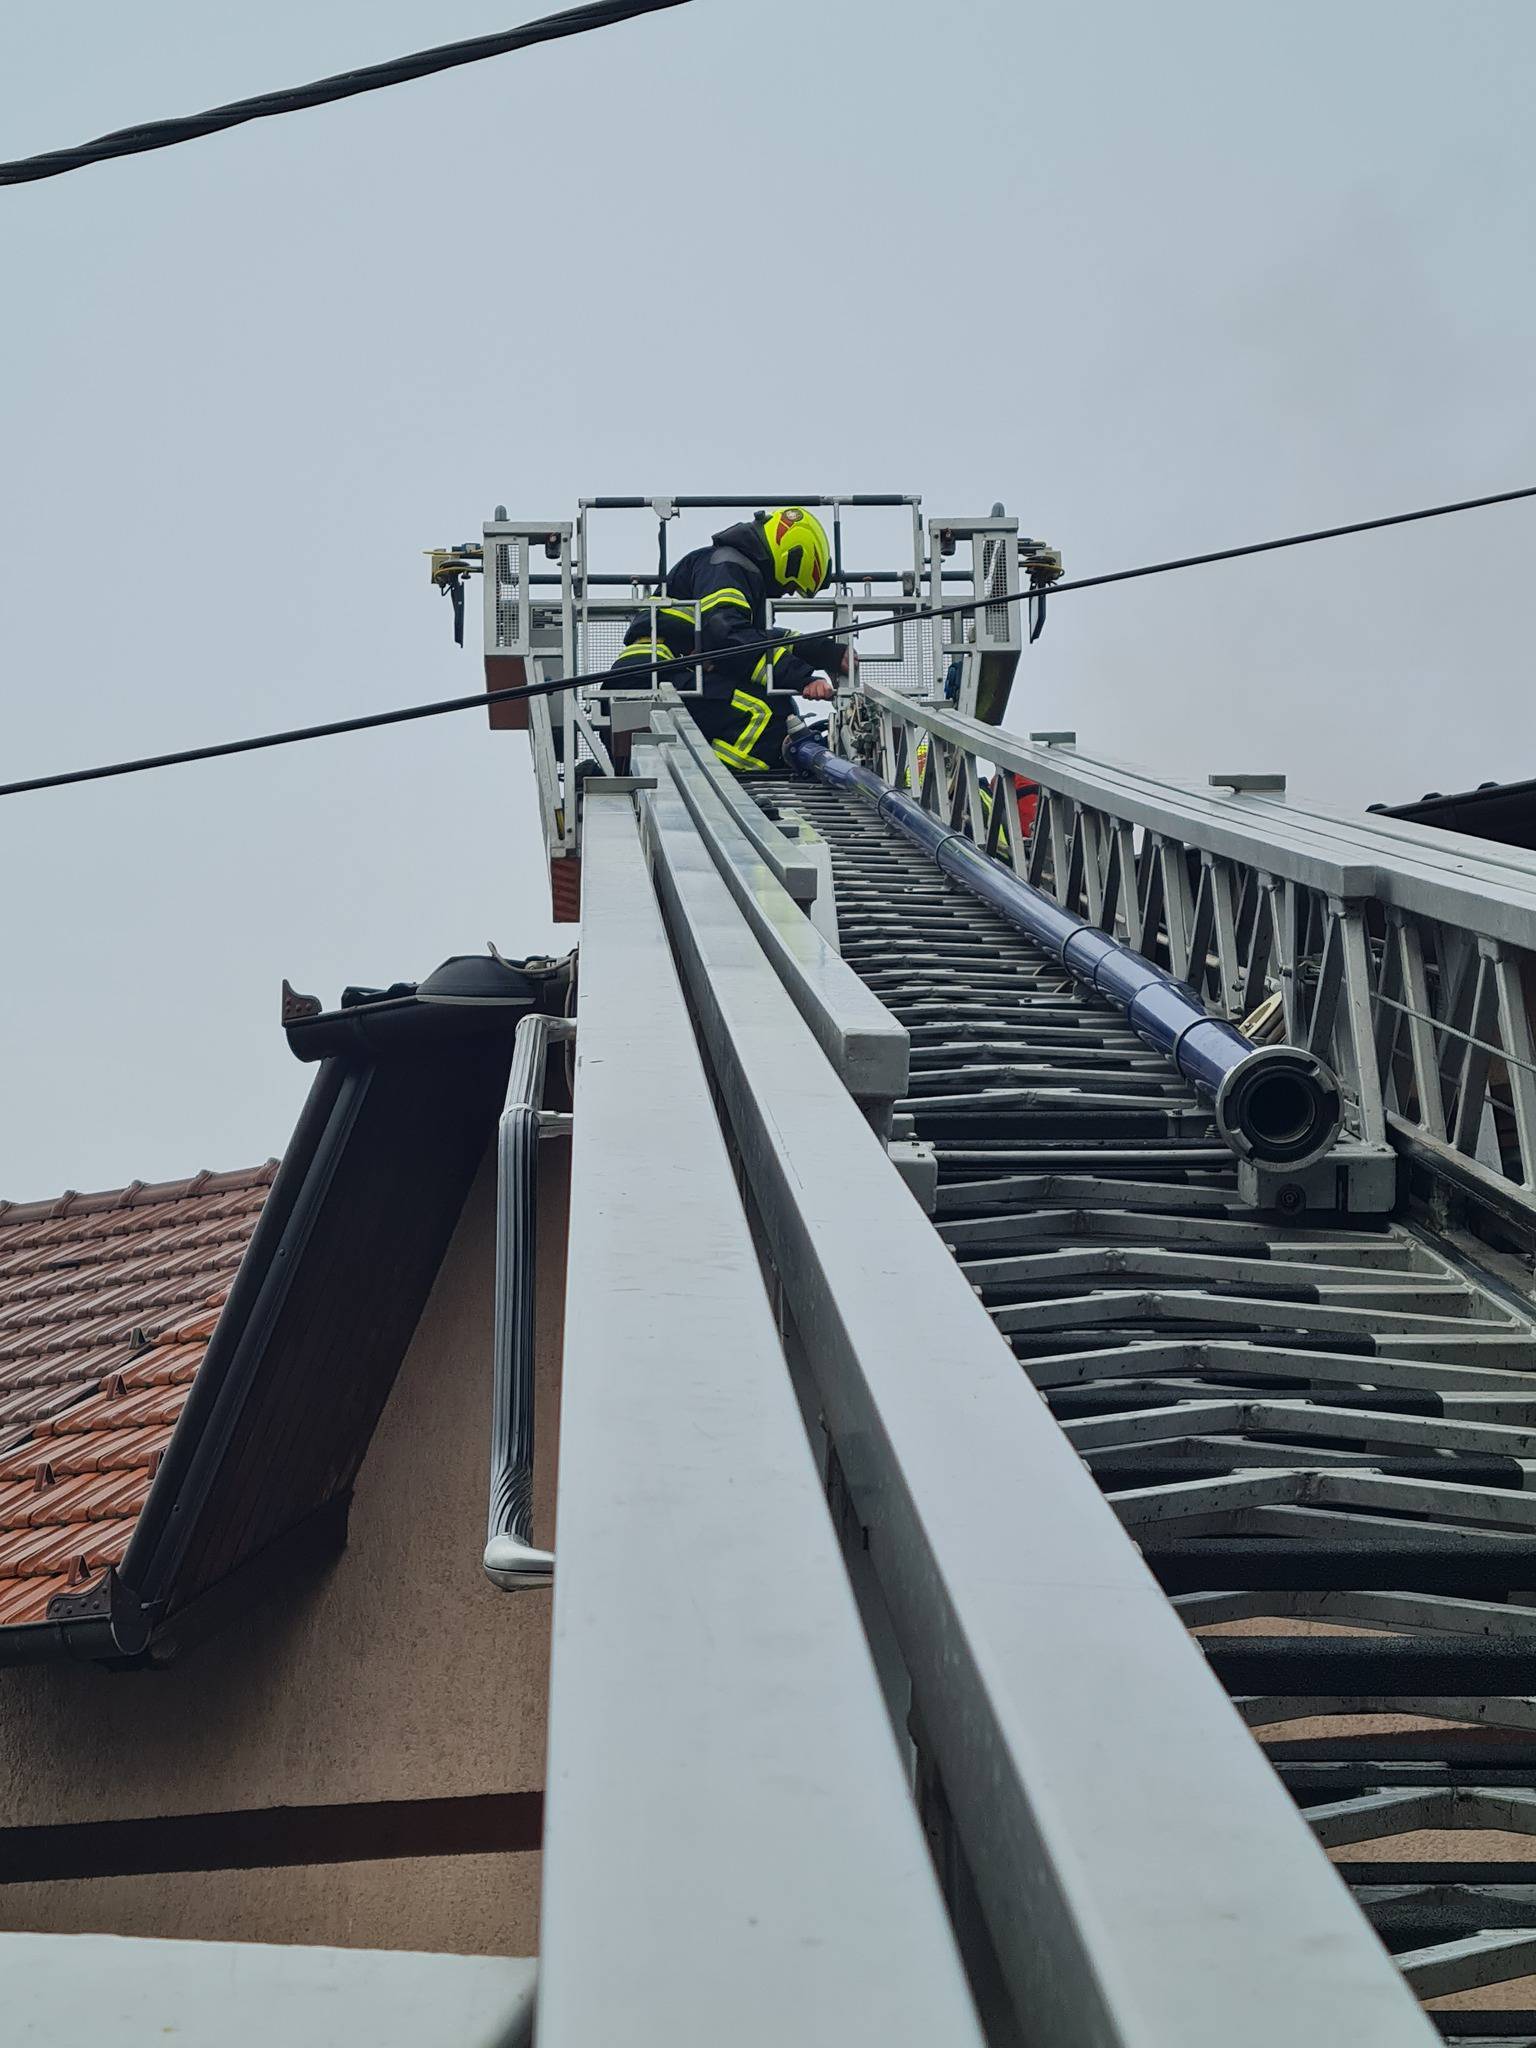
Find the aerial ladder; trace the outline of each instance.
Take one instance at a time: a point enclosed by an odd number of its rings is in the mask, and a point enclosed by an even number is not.
[[[858,2041],[1268,2048],[1536,2038],[1536,1652],[1536,1326],[1530,1276],[1536,1241],[1536,855],[1380,813],[1349,814],[1289,796],[1281,775],[1242,771],[1173,781],[1006,719],[1030,620],[1060,561],[1006,515],[926,518],[918,497],[813,497],[836,540],[828,588],[778,607],[775,623],[859,631],[861,660],[823,725],[797,730],[780,773],[736,779],[701,738],[682,683],[608,677],[628,619],[659,602],[670,546],[767,498],[594,498],[567,520],[494,517],[477,543],[433,556],[457,611],[481,574],[491,723],[524,731],[558,919],[581,919],[574,1016],[526,1020],[503,1123],[497,1453],[486,1568],[508,1590],[555,1580],[555,1622],[537,2025],[539,2044]],[[573,1075],[573,1151],[556,1546],[530,1546],[533,1151],[555,1060]]]

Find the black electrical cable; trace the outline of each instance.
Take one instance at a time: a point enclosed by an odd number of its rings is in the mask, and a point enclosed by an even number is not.
[[[617,681],[611,668],[536,683],[507,687],[238,740],[0,784],[2,798],[405,723],[502,702],[523,700]],[[1383,517],[1052,584],[1051,595],[1087,589],[1536,497],[1534,486]],[[1027,600],[1039,592],[1026,589],[1006,595],[973,597],[931,607],[912,608],[821,630],[817,638],[846,638],[898,624],[911,624]],[[676,659],[628,663],[618,687],[679,665]],[[782,644],[781,639],[766,637],[733,646],[733,654],[760,653]]]
[[[1137,568],[1043,586],[1053,595],[1070,590],[1079,590],[1299,546],[1536,497],[1536,486],[1532,486],[1297,534],[1268,541],[1162,561]],[[1025,591],[1024,598],[1038,593]]]
[[[0,164],[0,185],[13,185],[57,176],[104,160],[169,147],[255,120],[301,110],[384,88],[535,45],[580,34],[682,4],[687,0],[595,0],[591,3],[528,22],[513,29],[438,46],[389,61],[329,76],[302,86],[274,91],[190,116],[171,118],[117,131],[78,146]]]

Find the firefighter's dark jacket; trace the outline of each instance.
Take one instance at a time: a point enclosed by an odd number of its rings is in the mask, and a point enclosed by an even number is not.
[[[715,534],[711,545],[686,553],[671,569],[664,584],[668,598],[689,601],[672,609],[664,604],[657,611],[654,637],[649,610],[632,620],[619,661],[688,660],[696,655],[693,606],[697,603],[705,660],[703,691],[707,697],[729,700],[737,690],[801,693],[818,670],[836,671],[844,650],[840,642],[818,636],[781,634],[768,625],[768,607],[773,588],[771,555],[758,524],[746,521]],[[772,636],[780,644],[767,652],[742,653],[735,650]],[[660,670],[656,679],[669,678],[668,670]],[[686,671],[671,672],[680,680]]]

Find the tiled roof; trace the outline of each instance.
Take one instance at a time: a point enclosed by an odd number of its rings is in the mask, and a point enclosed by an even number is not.
[[[55,1594],[82,1590],[120,1563],[275,1174],[276,1160],[255,1169],[177,1181],[26,1204],[0,1203],[0,1626],[43,1621]]]

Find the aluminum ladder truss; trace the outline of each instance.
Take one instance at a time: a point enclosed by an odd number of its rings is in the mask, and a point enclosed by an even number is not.
[[[1285,1039],[1320,1054],[1341,1078],[1349,1099],[1349,1132],[1361,1147],[1394,1150],[1492,1214],[1524,1241],[1536,1220],[1536,863],[1530,853],[1375,814],[1353,815],[1284,800],[1281,778],[1212,775],[1204,786],[1171,782],[1078,750],[1069,734],[1020,740],[939,704],[916,702],[870,678],[840,714],[841,746],[950,821],[1051,896],[1194,983],[1215,1015],[1243,1019],[1273,997]],[[1041,805],[1032,836],[1007,832],[1008,805],[983,800],[994,773],[1036,783]]]

